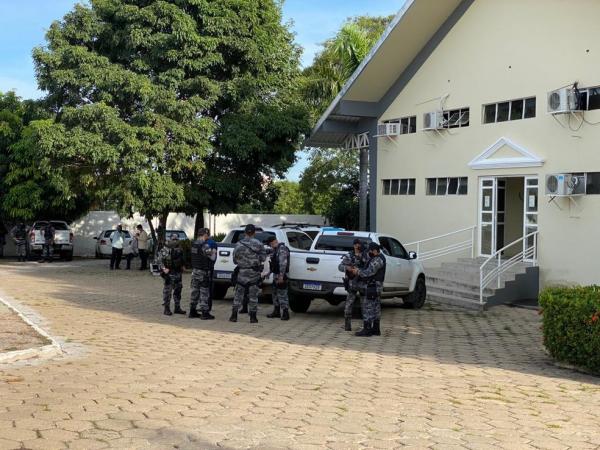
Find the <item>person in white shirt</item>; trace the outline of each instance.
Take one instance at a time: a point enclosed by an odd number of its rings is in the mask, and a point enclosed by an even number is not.
[[[140,270],[147,270],[148,250],[148,245],[149,237],[147,232],[143,228],[141,224],[137,226],[136,238],[137,242],[137,247],[139,255],[141,262]]]
[[[120,270],[120,263],[122,258],[124,245],[125,245],[125,234],[123,231],[122,225],[118,224],[116,231],[112,233],[110,238],[112,247],[112,250],[110,264],[110,270]]]

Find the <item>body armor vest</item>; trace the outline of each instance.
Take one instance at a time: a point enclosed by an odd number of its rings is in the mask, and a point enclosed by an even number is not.
[[[203,249],[204,242],[200,241],[193,241],[191,248],[192,269],[207,271],[211,270],[211,265],[212,261],[205,253]]]
[[[272,273],[279,275],[280,274],[287,274],[289,271],[290,258],[288,258],[287,265],[284,271],[281,271],[281,269],[279,265],[279,256],[281,249],[286,244],[280,243],[271,257],[271,269]]]

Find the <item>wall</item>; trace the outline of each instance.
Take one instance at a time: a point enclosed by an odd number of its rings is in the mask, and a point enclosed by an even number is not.
[[[93,211],[71,224],[74,235],[74,256],[91,257],[95,255],[96,240],[93,238],[98,236],[101,231],[115,228],[120,222],[125,229],[132,230],[139,224],[143,225],[147,232],[151,232],[146,219],[136,214],[132,219],[122,218],[114,211]],[[226,233],[233,228],[250,223],[260,226],[266,227],[284,223],[308,223],[316,225],[324,225],[328,223],[323,217],[314,215],[287,215],[265,214],[232,214],[216,216],[205,214],[205,224],[213,234]],[[173,229],[184,230],[191,239],[194,233],[195,217],[171,213],[168,218],[167,229]],[[8,243],[5,248],[5,255],[10,256],[15,255],[15,250],[11,240],[7,235]],[[158,226],[158,220],[154,219],[154,225]]]
[[[553,117],[547,113],[547,92],[579,80],[581,87],[600,85],[600,28],[596,25],[600,12],[600,2],[593,0],[579,0],[576,7],[570,2],[559,0],[476,0],[382,116],[381,120],[417,115],[418,133],[394,138],[379,138],[378,178],[417,178],[417,196],[382,196],[379,182],[377,215],[379,231],[395,233],[404,241],[418,240],[477,224],[478,181],[480,176],[536,175],[540,178],[539,218],[540,228],[540,259],[542,285],[567,282],[587,284],[600,281],[596,255],[600,254],[600,239],[596,238],[600,221],[600,196],[593,195],[577,199],[577,205],[564,198],[551,203],[544,195],[545,174],[561,172],[600,171],[600,126],[568,122],[568,116]],[[468,167],[469,162],[501,137],[508,138],[544,159],[544,166],[531,168],[474,170]],[[482,104],[537,96],[536,118],[494,124],[482,124]],[[470,107],[470,127],[439,132],[421,132],[423,113],[441,108],[439,98],[448,94],[444,109]],[[468,196],[442,197],[425,196],[425,177],[469,176]],[[589,123],[600,123],[600,111],[589,111],[584,116]]]

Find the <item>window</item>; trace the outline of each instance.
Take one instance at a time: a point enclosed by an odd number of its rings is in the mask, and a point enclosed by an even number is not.
[[[595,110],[600,109],[600,87],[593,87],[589,88],[580,88],[578,89],[583,106],[583,110]]]
[[[346,235],[342,236],[336,235],[321,235],[317,240],[315,247],[315,250],[343,251],[351,251],[353,248],[353,243],[356,236],[352,235]],[[363,242],[365,246],[369,244],[371,240],[367,238],[360,238]]]
[[[382,125],[387,124],[399,124],[398,133],[400,135],[416,133],[417,129],[416,124],[416,116],[403,117],[403,118],[384,121]],[[378,133],[386,136],[387,132],[383,132],[385,128],[381,128],[381,129]]]
[[[257,231],[255,238],[264,244],[266,243],[267,238],[271,236],[275,236],[275,233],[271,232],[269,232]],[[236,230],[232,238],[231,243],[234,244],[240,241],[241,240],[245,237],[245,232],[242,230]]]
[[[468,177],[449,177],[447,178],[428,178],[426,181],[426,195],[433,195],[442,196],[447,195],[467,195],[468,191]]]
[[[526,98],[484,105],[483,108],[483,124],[511,121],[530,118],[534,118],[536,114],[536,98],[531,96],[530,98]]]
[[[302,250],[309,250],[312,244],[310,238],[303,233],[290,231],[286,233],[288,238],[290,248]]]
[[[415,191],[416,179],[411,178],[409,179],[395,179],[383,180],[383,195],[415,195]]]
[[[456,128],[465,127],[469,126],[470,114],[469,108],[460,108],[462,109],[449,110],[443,111],[444,124],[443,128]]]
[[[600,194],[600,172],[593,172],[591,173],[587,173],[587,178],[586,193],[589,195]]]

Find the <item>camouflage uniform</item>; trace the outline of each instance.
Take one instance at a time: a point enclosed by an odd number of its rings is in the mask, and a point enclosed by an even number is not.
[[[364,291],[366,284],[358,276],[351,278],[346,275],[346,280],[345,285],[347,292],[347,297],[345,303],[345,308],[344,312],[346,318],[351,318],[352,316],[353,307],[357,297]],[[346,273],[346,268],[355,267],[362,269],[366,267],[369,259],[367,252],[363,251],[357,256],[354,249],[342,257],[342,261],[338,267],[339,271]],[[364,298],[360,295],[361,307],[362,311]]]
[[[235,288],[235,293],[233,303],[233,309],[237,312],[243,301],[244,295],[247,289],[249,298],[249,313],[256,313],[258,308],[258,296],[260,289],[261,275],[266,259],[266,253],[263,244],[256,239],[247,237],[238,242],[234,250],[233,257],[234,262],[238,267],[239,271]]]
[[[181,301],[182,283],[183,257],[183,251],[178,243],[168,242],[160,251],[158,257],[158,263],[161,270],[165,268],[169,269],[169,274],[161,273],[164,280],[163,295],[163,305],[166,309],[170,307],[171,296],[173,297],[175,310],[179,310]]]
[[[193,243],[191,251],[192,253],[192,265],[193,269],[191,281],[191,293],[190,312],[196,309],[199,302],[201,312],[209,312],[210,308],[209,304],[210,290],[210,280],[211,262],[214,262],[216,258],[216,252],[208,241],[199,240]]]
[[[374,281],[376,285],[377,297],[371,300],[365,297],[362,307],[363,320],[367,322],[379,321],[381,317],[381,294],[383,290],[383,278],[385,274],[385,269],[386,261],[384,256],[381,252],[379,255],[370,258],[367,265],[364,269],[359,270],[358,276],[365,285],[365,291],[367,286],[370,282]],[[381,280],[375,280],[376,276],[381,276]],[[382,276],[381,271],[383,271],[383,276]]]
[[[273,274],[272,297],[274,306],[279,307],[283,310],[289,309],[288,286],[288,276],[289,270],[290,252],[286,245],[282,243],[280,243],[271,257],[271,270]],[[278,286],[277,279],[280,274],[283,275],[283,283]]]
[[[27,241],[26,243],[27,235],[27,230],[25,226],[17,225],[11,229],[11,233],[10,233],[15,243],[17,256],[19,261],[26,261],[27,245]]]

